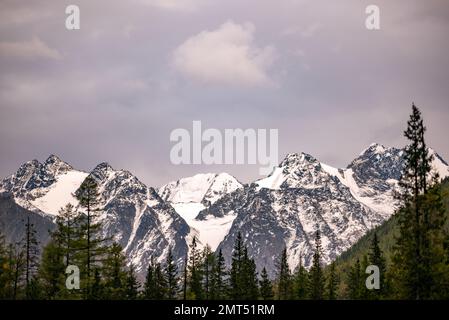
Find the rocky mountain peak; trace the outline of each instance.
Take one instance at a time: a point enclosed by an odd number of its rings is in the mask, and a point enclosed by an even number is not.
[[[67,163],[63,161],[57,156],[53,154],[51,154],[45,161],[43,165],[52,173],[55,175],[62,174],[60,173],[65,173],[68,171],[73,170],[73,167]]]

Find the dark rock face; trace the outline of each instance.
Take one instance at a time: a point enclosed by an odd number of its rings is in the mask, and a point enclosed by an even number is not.
[[[25,225],[29,216],[30,222],[35,227],[37,239],[41,246],[47,244],[50,238],[50,231],[54,230],[55,226],[51,219],[41,216],[41,215],[25,209],[15,203],[14,199],[11,194],[3,193],[0,196],[0,230],[1,234],[5,235],[5,239],[7,243],[18,243],[24,239],[25,231]]]

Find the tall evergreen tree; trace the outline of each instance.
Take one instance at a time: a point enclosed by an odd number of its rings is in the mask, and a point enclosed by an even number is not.
[[[380,280],[380,289],[371,291],[370,296],[375,299],[379,299],[386,295],[387,290],[386,285],[386,261],[382,252],[379,245],[379,241],[376,233],[375,232],[370,247],[370,251],[368,255],[370,265],[376,265],[379,269],[380,277],[379,282]]]
[[[309,297],[314,300],[320,300],[324,299],[325,285],[325,280],[321,264],[321,258],[322,252],[320,231],[318,229],[315,236],[315,253],[314,251],[312,266],[309,272]]]
[[[422,115],[419,109],[413,104],[412,112],[404,135],[409,141],[404,153],[405,164],[400,182],[401,192],[399,197],[402,201],[402,208],[398,211],[400,233],[396,240],[396,245],[393,257],[393,279],[396,297],[408,299],[428,299],[438,293],[440,285],[439,271],[444,263],[443,234],[444,219],[441,202],[437,192],[431,194],[429,190],[435,189],[431,184],[431,162],[433,158],[429,151],[424,138],[426,129],[424,125]]]
[[[25,251],[22,250],[22,246],[18,245],[9,244],[8,251],[8,270],[10,270],[10,285],[11,299],[15,300],[19,298],[22,281],[23,276],[26,264],[26,258]]]
[[[132,263],[131,263],[129,267],[129,269],[127,273],[126,278],[125,298],[128,300],[136,300],[138,295],[140,285],[136,277],[134,267]]]
[[[97,218],[100,211],[100,203],[99,199],[98,186],[95,180],[92,176],[88,176],[83,182],[78,190],[77,189],[76,195],[80,205],[85,211],[85,215],[81,215],[79,225],[80,231],[79,248],[82,252],[80,259],[85,275],[85,296],[89,297],[90,293],[93,273],[91,272],[93,268],[100,267],[103,260],[108,252],[108,249],[105,243],[111,239],[101,237],[102,224],[99,223]]]
[[[243,285],[241,279],[241,274],[244,254],[244,250],[242,237],[240,231],[237,235],[234,246],[232,254],[232,260],[230,274],[230,297],[235,300],[241,299],[244,290]]]
[[[76,258],[75,258],[77,251],[82,244],[80,239],[82,239],[78,225],[78,220],[77,222],[78,215],[75,210],[73,204],[67,204],[66,206],[60,209],[57,217],[56,218],[56,227],[55,231],[51,235],[53,240],[55,244],[57,244],[58,248],[63,251],[64,257],[64,262],[66,267],[76,262]]]
[[[144,299],[151,300],[161,300],[167,298],[167,280],[165,275],[160,264],[160,263],[155,262],[153,257],[151,257],[147,272],[146,279],[144,285],[142,294]]]
[[[65,290],[65,269],[66,267],[64,261],[65,252],[61,248],[57,242],[52,239],[45,247],[42,254],[42,257],[38,275],[42,285],[43,295],[45,299],[55,299],[62,298]]]
[[[38,242],[36,236],[36,232],[34,226],[30,221],[30,217],[27,215],[27,221],[25,225],[25,235],[23,241],[22,239],[23,250],[25,254],[25,295],[27,299],[33,298],[32,294],[33,292],[31,284],[33,283],[35,286],[34,278],[38,270],[39,262],[39,251]]]
[[[178,273],[177,268],[177,266],[174,261],[171,248],[169,248],[165,268],[166,282],[167,286],[166,291],[167,295],[166,298],[170,300],[176,299],[178,297],[179,293],[179,281],[177,273]]]
[[[355,264],[352,266],[348,276],[348,280],[347,284],[348,292],[349,299],[356,300],[362,299],[363,295],[363,280],[361,268],[360,261],[361,260],[357,259]]]
[[[268,274],[265,267],[262,270],[261,274],[260,287],[260,295],[263,300],[270,300],[274,297],[273,288],[272,284],[268,276]]]
[[[160,263],[156,263],[155,265],[154,272],[154,280],[155,284],[154,299],[156,300],[160,300],[167,299],[167,288],[166,290],[167,285],[166,278],[164,274],[163,269]]]
[[[203,278],[204,296],[206,300],[209,300],[211,296],[212,278],[213,269],[216,262],[215,261],[215,256],[212,252],[210,246],[206,245],[203,250],[202,256],[203,262]]]
[[[335,262],[332,262],[330,266],[329,275],[327,281],[327,298],[330,300],[335,300],[337,299],[337,295],[338,279],[335,268]]]
[[[302,300],[306,299],[308,298],[309,280],[309,276],[307,271],[304,267],[302,263],[302,257],[300,254],[300,260],[298,268],[295,274],[294,281],[294,294],[295,298]]]
[[[211,292],[210,296],[212,300],[222,299],[226,298],[226,293],[227,289],[226,282],[226,267],[224,257],[221,249],[220,249],[216,258],[213,262],[211,277]]]
[[[183,275],[183,290],[182,288],[183,294],[183,300],[186,300],[187,298],[187,292],[188,274],[188,254],[187,252],[184,259],[184,263],[183,268],[184,268]]]
[[[105,293],[106,289],[104,285],[103,281],[101,277],[99,267],[98,269],[97,267],[93,269],[93,277],[89,299],[94,300],[107,299],[109,298],[107,293]]]
[[[292,279],[289,265],[287,259],[287,252],[286,248],[284,248],[279,259],[277,263],[277,273],[278,295],[278,299],[282,300],[286,300],[292,298],[292,292],[293,286]]]
[[[122,252],[122,247],[117,243],[113,243],[108,253],[103,265],[103,275],[105,286],[105,293],[107,298],[113,300],[123,299],[125,296],[125,286],[127,274],[126,269],[126,264],[125,257]],[[90,292],[88,298],[92,298],[90,296]]]
[[[244,246],[244,254],[239,276],[242,287],[242,295],[240,299],[245,300],[255,300],[259,297],[258,286],[258,281],[255,260],[249,257],[247,248]]]
[[[202,300],[204,298],[203,295],[204,294],[202,284],[202,259],[201,252],[198,247],[198,244],[196,236],[194,236],[190,245],[190,252],[188,269],[189,275],[189,279],[188,283],[189,289],[189,298],[198,300]]]
[[[148,265],[146,277],[144,284],[142,295],[143,298],[147,300],[152,300],[156,299],[157,294],[156,293],[158,289],[157,286],[156,279],[154,258],[152,257],[150,258],[150,262]]]

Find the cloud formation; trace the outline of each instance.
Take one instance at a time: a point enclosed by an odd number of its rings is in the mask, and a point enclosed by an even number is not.
[[[0,42],[0,56],[11,57],[30,59],[41,58],[54,59],[61,59],[62,57],[60,53],[56,50],[49,47],[42,41],[34,36],[32,40],[17,42]]]
[[[197,9],[205,4],[205,0],[138,0],[143,4],[151,6],[169,10],[182,11],[193,11]]]
[[[188,76],[207,83],[213,83],[233,85],[255,86],[271,84],[272,82],[268,74],[268,70],[272,64],[275,58],[275,49],[269,45],[263,48],[257,47],[254,42],[255,27],[251,23],[237,24],[229,20],[214,31],[204,31],[188,39],[175,50],[173,59],[174,65],[179,71]]]

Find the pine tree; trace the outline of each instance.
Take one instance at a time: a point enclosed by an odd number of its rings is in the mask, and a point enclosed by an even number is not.
[[[126,264],[125,257],[122,252],[122,248],[118,243],[113,243],[110,249],[104,262],[103,269],[103,274],[105,285],[105,293],[107,298],[112,300],[123,299],[125,296],[125,285],[127,273],[126,270]],[[91,299],[90,295],[88,298]]]
[[[356,300],[361,299],[362,295],[363,285],[362,286],[363,280],[361,270],[360,261],[358,258],[356,262],[352,267],[349,273],[347,286],[349,299]]]
[[[162,300],[167,298],[167,292],[166,287],[167,285],[165,276],[160,263],[156,263],[154,271],[154,278],[155,284],[154,299],[157,300]]]
[[[213,260],[212,272],[211,277],[211,299],[216,300],[222,299],[226,298],[226,293],[227,289],[225,277],[226,277],[226,269],[224,257],[220,248],[217,258]]]
[[[364,254],[362,258],[361,266],[360,271],[360,299],[365,300],[373,299],[373,290],[375,290],[376,289],[370,290],[366,285],[366,280],[367,276],[366,271],[368,266],[370,265],[368,259],[368,255]]]
[[[262,270],[261,274],[260,287],[260,296],[261,296],[263,300],[271,300],[274,296],[272,283],[271,282],[268,276],[268,274],[265,267]]]
[[[387,291],[386,284],[386,261],[382,252],[379,245],[379,241],[376,233],[375,232],[370,247],[370,251],[368,255],[370,265],[376,265],[379,269],[380,277],[379,282],[380,280],[380,289],[376,290],[377,289],[371,291],[370,296],[375,299],[379,299],[385,295]]]
[[[156,283],[155,266],[153,257],[150,258],[150,262],[148,265],[146,277],[142,294],[144,299],[151,300],[155,299],[157,290]]]
[[[188,269],[189,275],[189,279],[188,284],[189,288],[189,292],[188,294],[191,299],[201,300],[203,299],[202,276],[202,272],[201,268],[202,264],[202,259],[200,250],[198,249],[198,245],[196,236],[194,236],[190,245],[190,253]]]
[[[255,300],[259,297],[258,286],[258,281],[256,269],[256,265],[254,259],[250,258],[248,254],[248,251],[246,247],[244,247],[244,253],[241,267],[241,271],[239,276],[242,287],[242,295],[239,299],[246,300]]]
[[[315,253],[314,251],[312,266],[309,273],[309,297],[314,300],[320,300],[324,299],[325,285],[325,281],[323,271],[321,265],[321,257],[322,253],[321,242],[321,238],[320,231],[317,229],[315,239]]]
[[[80,239],[76,242],[80,243],[79,248],[82,252],[80,258],[82,266],[85,272],[85,297],[89,297],[91,288],[92,276],[92,269],[94,268],[101,267],[101,263],[108,251],[105,243],[111,239],[101,237],[102,224],[96,219],[100,210],[99,206],[100,202],[99,199],[98,186],[95,180],[92,176],[88,176],[83,182],[78,190],[77,189],[76,195],[80,205],[85,211],[85,215],[81,215],[79,224],[80,232]]]
[[[409,140],[409,144],[405,149],[404,155],[405,165],[400,182],[401,192],[399,197],[402,201],[402,208],[398,211],[400,232],[396,241],[396,245],[393,256],[393,268],[392,273],[396,297],[407,299],[428,299],[438,294],[441,282],[440,274],[444,264],[444,238],[443,231],[444,219],[441,201],[435,190],[437,187],[432,186],[431,163],[433,157],[430,153],[425,141],[424,136],[426,129],[424,125],[421,113],[417,107],[413,104],[412,111],[404,136]],[[433,184],[438,178],[434,177]]]
[[[211,288],[212,276],[213,268],[215,264],[215,256],[212,252],[210,246],[206,245],[203,250],[202,254],[203,264],[203,269],[202,271],[204,276],[203,279],[204,295],[206,300],[209,300],[211,295]]]
[[[146,278],[143,289],[143,298],[149,300],[162,300],[167,298],[167,278],[162,268],[160,263],[156,263],[153,257],[151,257],[150,262],[148,266]]]
[[[22,249],[22,246],[18,245],[9,244],[8,251],[8,270],[10,270],[10,286],[9,290],[11,294],[10,296],[12,300],[16,300],[19,296],[21,287],[21,282],[23,275],[25,271],[26,261],[26,257],[25,253]]]
[[[45,247],[43,250],[41,262],[38,275],[41,282],[43,293],[45,299],[55,299],[62,298],[65,290],[65,269],[66,267],[64,261],[65,252],[61,248],[57,242],[52,239]]]
[[[30,218],[28,215],[27,220],[25,227],[25,236],[22,242],[23,246],[23,250],[25,254],[25,295],[28,300],[33,298],[33,292],[31,284],[38,270],[39,262],[39,251],[38,242],[36,236],[36,232],[34,228],[34,224],[30,223]],[[36,283],[33,284],[36,285]]]
[[[241,272],[244,253],[243,243],[240,231],[237,235],[234,246],[232,254],[232,260],[230,274],[230,298],[236,300],[241,299],[243,292],[243,285],[241,279]]]
[[[287,259],[287,252],[286,248],[284,248],[277,264],[277,272],[278,294],[278,299],[283,300],[292,299],[292,279],[289,265]]]
[[[177,274],[177,266],[174,261],[171,248],[169,248],[169,249],[166,262],[165,271],[167,288],[166,291],[167,295],[167,299],[172,300],[177,298],[179,294],[179,280]]]
[[[94,268],[93,273],[93,277],[90,295],[88,299],[94,300],[98,300],[108,298],[107,294],[105,294],[105,288],[102,280],[101,277],[99,268]]]
[[[337,294],[338,280],[335,269],[335,262],[332,262],[330,266],[329,277],[328,276],[327,289],[327,298],[330,300],[336,300],[337,298]]]
[[[183,290],[182,288],[183,294],[183,300],[186,300],[187,298],[187,292],[188,274],[188,254],[186,251],[186,256],[185,254],[183,269],[184,267],[183,274]]]
[[[294,278],[294,296],[298,299],[303,300],[308,298],[308,290],[309,286],[308,282],[309,280],[309,276],[307,271],[304,267],[302,263],[302,257],[300,254],[300,262]]]
[[[125,296],[127,300],[136,300],[137,298],[140,285],[139,284],[136,277],[134,267],[132,263],[131,263],[129,267],[129,269],[126,275],[126,282],[125,287],[126,285],[125,292]]]
[[[81,245],[80,240],[80,231],[78,228],[78,216],[72,204],[68,204],[60,210],[56,219],[56,227],[55,231],[51,235],[53,240],[62,251],[63,249],[65,264],[66,267],[72,264],[72,262],[75,263],[77,250]]]

